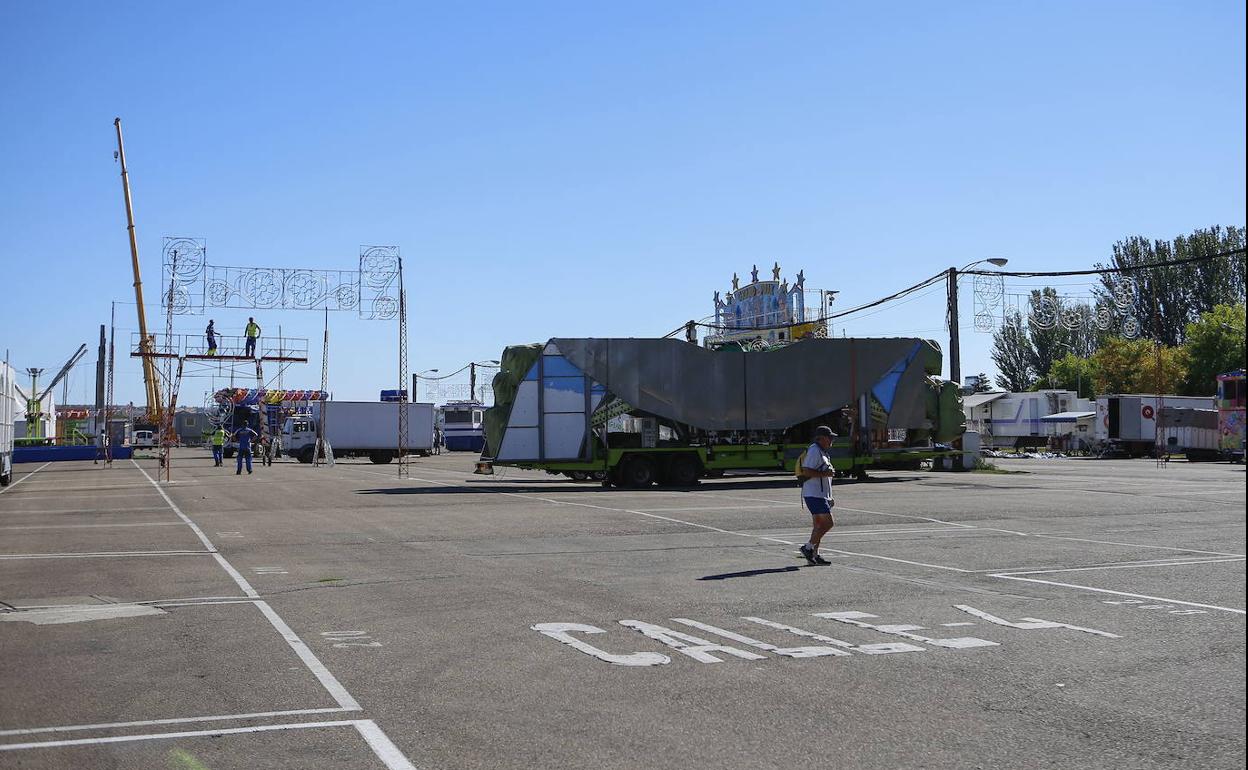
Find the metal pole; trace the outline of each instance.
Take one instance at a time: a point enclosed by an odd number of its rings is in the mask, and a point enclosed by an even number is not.
[[[950,343],[950,379],[960,387],[961,383],[960,348],[957,273],[956,268],[950,267],[947,272],[948,288],[948,298],[947,302]]]
[[[153,350],[147,331],[136,231],[122,135],[121,122],[119,117],[114,119],[118,145],[118,159],[120,163],[127,222],[128,235],[132,260],[133,284],[136,299],[140,341],[140,352],[146,354],[142,357],[147,403],[149,414],[154,416],[161,411],[160,396],[155,374],[155,364],[151,357]]]

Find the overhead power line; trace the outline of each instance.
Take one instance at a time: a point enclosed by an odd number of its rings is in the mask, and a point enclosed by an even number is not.
[[[1182,265],[1211,260],[1246,253],[1248,249],[1238,248],[1221,252],[1189,258],[1150,263],[1125,267],[1109,267],[1089,270],[1073,271],[1023,272],[1018,271],[976,270],[959,271],[959,274],[1030,278],[1094,275],[1111,273],[1116,274],[1135,272],[1156,268]]]

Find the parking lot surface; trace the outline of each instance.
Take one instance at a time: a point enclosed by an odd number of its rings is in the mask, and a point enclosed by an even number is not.
[[[206,450],[182,449],[175,454],[172,483],[158,483],[153,460],[23,466],[0,496],[0,768],[530,768],[534,767],[781,768],[830,765],[844,768],[1243,767],[1244,758],[1244,466],[1139,460],[999,460],[1003,473],[876,472],[870,480],[836,485],[835,530],[823,541],[827,567],[810,567],[796,555],[810,524],[791,479],[783,476],[728,477],[688,489],[617,490],[516,469],[474,477],[472,455],[455,453],[415,460],[406,479],[393,466],[346,461],[319,468],[285,461],[238,476],[232,466],[214,468]]]

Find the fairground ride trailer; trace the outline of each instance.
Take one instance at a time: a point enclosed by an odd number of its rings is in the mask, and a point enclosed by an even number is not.
[[[500,372],[494,379],[495,406],[486,412],[486,447],[478,470],[491,473],[495,465],[535,469],[582,478],[593,477],[618,486],[643,487],[656,483],[684,486],[732,470],[791,470],[818,425],[828,424],[839,434],[829,453],[835,470],[860,476],[875,462],[916,466],[921,460],[946,454],[933,443],[954,440],[963,432],[964,419],[957,387],[929,376],[940,372],[941,354],[935,342],[912,338],[854,339],[808,339],[769,351],[710,350],[676,339],[554,339],[543,345],[512,346],[504,350]]]

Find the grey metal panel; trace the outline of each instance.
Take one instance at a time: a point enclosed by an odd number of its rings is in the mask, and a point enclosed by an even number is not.
[[[711,351],[676,339],[616,339],[557,338],[552,341],[567,359],[623,400],[643,411],[708,430],[784,429],[852,403],[856,396],[866,392],[920,341],[914,338],[850,339],[809,339],[768,352]],[[917,355],[903,376],[899,403],[918,403],[906,409],[923,411],[921,392],[913,389],[922,376],[924,355]]]

